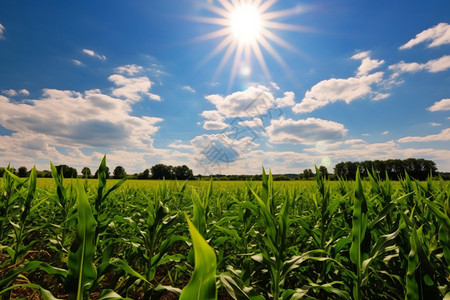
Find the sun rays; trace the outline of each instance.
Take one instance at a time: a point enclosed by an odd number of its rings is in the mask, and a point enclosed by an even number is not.
[[[251,75],[253,70],[252,65],[255,59],[268,80],[272,78],[264,55],[268,53],[276,61],[285,69],[289,69],[282,57],[272,45],[275,44],[293,51],[297,51],[291,44],[276,34],[273,30],[309,31],[306,27],[278,22],[277,23],[276,19],[302,13],[303,9],[299,6],[291,9],[275,11],[270,10],[278,0],[219,0],[217,5],[210,3],[204,7],[215,15],[211,17],[201,17],[195,18],[195,21],[217,25],[221,27],[215,31],[211,32],[199,37],[199,40],[222,39],[219,43],[201,63],[205,63],[218,54],[223,52],[223,56],[216,70],[216,77],[231,61],[231,70],[229,80],[229,88],[232,85],[237,75],[247,77]]]

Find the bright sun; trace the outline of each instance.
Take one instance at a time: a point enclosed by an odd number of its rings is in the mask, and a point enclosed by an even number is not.
[[[235,7],[230,17],[230,27],[233,34],[235,38],[239,40],[240,43],[251,43],[257,40],[260,34],[263,24],[262,25],[261,15],[256,6],[251,4],[242,4],[242,5]]]
[[[305,10],[300,6],[290,9],[275,11],[270,11],[270,8],[279,0],[217,0],[221,5],[214,5],[212,0],[208,0],[209,4],[205,4],[205,8],[217,16],[211,17],[199,17],[195,18],[197,21],[221,26],[222,28],[199,37],[199,40],[219,38],[224,38],[202,62],[205,63],[220,52],[225,51],[222,60],[217,68],[216,75],[226,66],[231,58],[233,61],[230,75],[229,86],[230,88],[237,74],[249,78],[252,73],[252,64],[255,58],[266,77],[270,80],[270,73],[263,54],[263,51],[267,53],[279,63],[284,69],[289,70],[290,69],[272,45],[274,43],[287,49],[297,51],[292,45],[271,31],[274,30],[309,31],[305,27],[277,22],[273,20],[282,17],[301,13]]]

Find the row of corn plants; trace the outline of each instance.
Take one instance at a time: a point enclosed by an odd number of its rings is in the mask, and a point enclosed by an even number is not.
[[[317,175],[315,185],[274,183],[271,174],[262,169],[262,182],[240,182],[224,187],[217,183],[161,182],[155,187],[128,185],[126,181],[106,181],[106,156],[99,165],[98,180],[65,179],[50,165],[54,182],[51,187],[40,188],[34,167],[27,179],[18,178],[7,168],[0,185],[0,299],[7,299],[322,299],[450,299],[450,183],[442,180],[415,181],[406,174],[400,181],[381,180],[379,174],[372,171],[364,181],[358,174],[355,181],[328,182],[324,177]]]

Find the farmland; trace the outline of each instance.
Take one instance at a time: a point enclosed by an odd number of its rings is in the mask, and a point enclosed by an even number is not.
[[[263,170],[262,181],[249,182],[106,180],[106,163],[104,159],[100,165],[98,179],[64,179],[52,168],[53,179],[37,179],[33,168],[28,179],[18,178],[9,172],[5,173],[0,185],[0,297],[36,299],[237,299],[441,299],[450,297],[450,186],[448,181],[430,179],[424,182],[415,181],[406,174],[400,181],[381,180],[377,173],[362,179],[358,174],[355,181],[342,180],[330,182],[318,176],[315,181],[273,182],[270,172]]]

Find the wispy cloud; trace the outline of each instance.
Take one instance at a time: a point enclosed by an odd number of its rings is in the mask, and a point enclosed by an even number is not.
[[[421,33],[417,34],[415,38],[410,40],[406,44],[402,45],[399,49],[403,50],[412,48],[414,46],[424,42],[431,41],[428,45],[429,48],[438,46],[450,43],[450,25],[446,23],[440,23],[433,27],[423,31]]]
[[[450,99],[443,99],[441,100],[436,102],[430,107],[426,109],[430,111],[432,112],[439,111],[446,111],[450,110]]]
[[[106,61],[106,56],[99,54],[92,50],[88,49],[83,49],[82,52],[92,57],[94,57],[99,59],[103,61]]]
[[[6,30],[4,26],[1,24],[0,25],[0,39],[5,39],[4,35],[4,31]]]
[[[196,92],[195,89],[188,85],[186,85],[182,87],[183,90],[188,91],[192,93],[195,93]]]
[[[415,142],[427,142],[446,141],[450,141],[450,128],[445,128],[447,129],[443,129],[440,133],[426,136],[410,136],[399,139],[398,142],[402,143]]]
[[[450,68],[450,55],[447,55],[437,59],[431,60],[425,63],[419,63],[415,62],[407,63],[403,61],[396,64],[389,66],[389,69],[393,71],[392,79],[397,77],[403,73],[414,73],[420,71],[425,70],[431,73],[435,73],[445,71]]]
[[[75,59],[72,59],[72,63],[77,66],[84,66],[84,63],[79,60]]]

